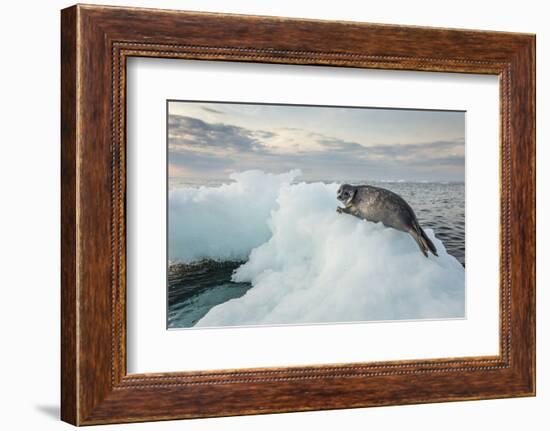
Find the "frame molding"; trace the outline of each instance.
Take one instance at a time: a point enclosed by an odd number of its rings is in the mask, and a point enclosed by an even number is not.
[[[78,5],[62,11],[61,45],[62,49],[62,149],[62,327],[62,374],[61,419],[76,425],[390,405],[535,395],[535,39],[533,35],[235,15]],[[501,166],[500,355],[494,356],[255,369],[126,375],[125,151],[126,58],[133,56],[233,61],[492,74],[500,76],[501,132]]]

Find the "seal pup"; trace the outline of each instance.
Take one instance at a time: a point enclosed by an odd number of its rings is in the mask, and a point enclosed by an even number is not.
[[[337,199],[345,205],[343,208],[337,206],[337,212],[342,213],[349,214],[368,221],[375,222],[382,222],[386,227],[390,227],[410,234],[414,239],[418,245],[424,256],[428,257],[428,251],[437,256],[436,248],[421,227],[412,208],[404,199],[397,194],[388,190],[378,187],[367,185],[361,185],[355,186],[347,184],[342,184],[338,190],[337,195]]]

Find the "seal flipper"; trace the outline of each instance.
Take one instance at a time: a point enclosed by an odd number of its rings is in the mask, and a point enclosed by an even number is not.
[[[418,245],[421,251],[424,255],[426,257],[428,257],[427,250],[428,252],[428,248],[425,242],[420,234],[414,230],[410,230],[409,233],[414,239]]]
[[[436,247],[421,227],[419,225],[419,230],[420,228],[422,238],[426,244],[427,247],[431,252],[433,254],[436,256],[438,256]]]
[[[428,251],[429,251],[436,256],[438,256],[436,248],[433,243],[424,231],[416,221],[413,227],[409,232],[413,238],[414,238],[425,257],[428,257]]]

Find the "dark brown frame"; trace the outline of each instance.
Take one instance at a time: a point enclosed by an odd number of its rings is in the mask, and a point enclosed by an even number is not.
[[[62,49],[62,124],[62,234],[61,419],[77,425],[297,411],[525,396],[535,395],[535,35],[263,17],[78,5],[62,11],[61,43]],[[274,368],[130,375],[126,374],[125,327],[125,151],[125,66],[128,56],[136,56],[351,67],[492,74],[500,76],[501,136],[501,218],[501,225],[500,298],[500,355],[492,357],[467,357],[430,360]]]

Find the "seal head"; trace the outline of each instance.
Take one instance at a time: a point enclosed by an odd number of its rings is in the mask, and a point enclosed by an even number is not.
[[[344,203],[347,206],[351,205],[351,201],[352,201],[355,195],[357,190],[356,187],[346,184],[340,186],[337,193],[337,199]]]

